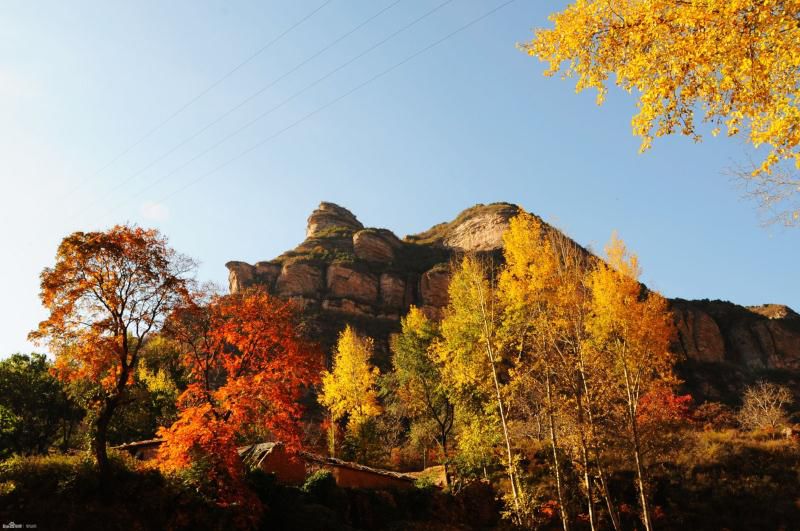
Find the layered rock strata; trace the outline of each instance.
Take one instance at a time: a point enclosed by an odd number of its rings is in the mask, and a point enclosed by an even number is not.
[[[519,212],[519,207],[506,203],[478,205],[464,211],[453,221],[437,225],[422,233],[400,239],[387,229],[365,228],[349,210],[331,203],[322,203],[308,218],[306,238],[298,247],[272,260],[250,264],[234,261],[228,263],[230,292],[236,292],[260,284],[273,294],[301,302],[316,326],[323,346],[331,347],[339,330],[348,323],[375,337],[378,347],[378,364],[388,367],[388,336],[399,329],[399,320],[413,303],[433,318],[440,318],[447,303],[451,260],[464,253],[490,254],[499,259],[502,246],[502,236],[511,218]],[[674,350],[683,361],[681,375],[704,397],[717,399],[765,371],[783,371],[790,375],[800,374],[800,316],[786,306],[770,305],[749,308],[722,301],[691,301],[676,299],[671,301],[677,332]]]

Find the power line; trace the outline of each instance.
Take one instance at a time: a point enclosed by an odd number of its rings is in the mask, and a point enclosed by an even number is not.
[[[210,170],[161,198],[156,202],[160,203],[183,191],[253,151],[261,147],[282,134],[322,111],[335,104],[421,55],[500,10],[515,2],[517,0],[508,0],[475,18],[446,35],[375,75],[327,103],[308,113],[272,135],[262,140]]]
[[[286,131],[291,129],[313,116],[344,99],[357,91],[430,50],[440,44],[511,4],[517,0],[508,0],[456,29],[446,35],[375,75],[331,101],[300,118],[269,137],[264,139],[202,175],[161,198],[158,202],[162,202],[183,191],[244,156],[264,145]],[[102,216],[112,213],[114,209]],[[82,245],[89,244],[90,240]]]
[[[102,202],[112,194],[168,156],[176,151],[215,125],[219,123],[231,114],[245,105],[281,81],[359,30],[399,3],[403,0],[395,0],[394,2],[383,8],[331,42],[290,69],[257,90],[189,136],[163,153],[115,186],[99,198],[93,201],[70,218],[71,220],[84,211]]]
[[[110,161],[100,168],[96,172],[73,188],[70,193],[78,189],[108,168],[159,130],[204,96],[210,92],[247,64],[264,52],[292,31],[308,20],[334,0],[325,0],[325,1],[281,33],[269,41],[206,88],[187,102],[182,105],[137,140],[115,155]]]
[[[348,66],[433,14],[455,0],[446,0],[431,9],[355,56],[294,93],[274,106],[268,109],[216,142],[136,193],[116,205],[111,212],[135,198],[140,196],[149,189],[163,182],[190,164],[204,156],[265,117],[279,109]]]

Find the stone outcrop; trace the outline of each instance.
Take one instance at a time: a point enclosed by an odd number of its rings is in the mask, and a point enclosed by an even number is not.
[[[502,248],[502,236],[508,225],[509,220],[518,214],[520,210],[519,206],[506,203],[496,203],[488,205],[477,205],[462,212],[451,222],[439,224],[424,232],[417,235],[408,236],[407,240],[419,243],[434,245],[460,252],[489,252]]]
[[[339,330],[349,323],[375,338],[384,367],[388,364],[388,336],[399,329],[399,320],[415,304],[432,318],[441,318],[448,303],[449,265],[453,258],[466,251],[501,258],[502,236],[510,219],[520,211],[519,207],[506,203],[478,205],[462,212],[453,221],[437,225],[422,233],[400,239],[386,229],[365,228],[349,210],[330,203],[321,203],[308,219],[307,238],[296,248],[274,259],[253,265],[236,261],[228,262],[230,292],[236,292],[253,285],[263,286],[272,293],[301,302],[319,328],[319,340],[326,348],[332,345]],[[682,375],[696,397],[717,399],[764,370],[787,371],[800,376],[800,316],[785,305],[766,305],[747,308],[723,301],[689,301],[677,299],[671,301],[677,333],[673,349],[682,361]]]
[[[323,276],[321,268],[313,264],[302,262],[289,262],[282,266],[280,274],[277,279],[275,287],[275,293],[280,296],[284,297],[301,296],[314,296],[320,293],[323,287]]]
[[[703,362],[719,362],[724,361],[725,346],[722,334],[716,322],[708,314],[689,304],[681,305],[673,304],[673,310],[678,336],[679,348],[689,358]]]
[[[800,371],[800,316],[787,307],[773,305],[754,307],[744,307],[722,301],[688,301],[677,299],[671,302],[679,337],[679,345],[676,349],[690,359],[700,362],[727,362],[752,370],[774,369]]]
[[[346,298],[369,305],[376,305],[378,301],[379,284],[376,276],[370,273],[362,271],[350,264],[333,263],[327,269],[327,288],[329,296],[335,298]]]
[[[382,230],[369,229],[362,230],[354,234],[353,239],[354,251],[357,258],[370,262],[383,263],[391,263],[395,258],[395,254],[398,249],[402,247],[402,243],[394,234],[387,230]]]
[[[332,203],[322,202],[316,210],[309,216],[307,225],[306,238],[320,237],[324,237],[331,231],[335,231],[341,229],[346,229],[352,231],[358,231],[364,227],[349,210]]]
[[[449,268],[440,266],[427,271],[422,275],[420,283],[420,297],[423,305],[428,306],[443,308],[448,304],[448,291],[450,276]]]
[[[413,299],[413,293],[408,289],[411,287],[401,275],[392,273],[383,273],[380,277],[380,305],[386,310],[390,312],[398,312],[408,307]]]

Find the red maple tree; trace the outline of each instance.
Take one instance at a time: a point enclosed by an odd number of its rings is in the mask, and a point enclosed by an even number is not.
[[[179,418],[172,426],[159,429],[159,434],[164,440],[159,453],[160,468],[167,471],[181,471],[196,468],[213,498],[222,506],[234,505],[248,507],[247,516],[257,518],[255,499],[243,483],[243,473],[236,446],[242,440],[258,436],[282,441],[290,453],[300,448],[302,407],[299,401],[308,387],[317,381],[322,365],[322,357],[319,350],[304,339],[297,309],[292,303],[272,297],[262,290],[250,290],[242,293],[200,299],[175,311],[166,329],[167,334],[183,345],[183,363],[189,374],[189,387],[178,397]]]

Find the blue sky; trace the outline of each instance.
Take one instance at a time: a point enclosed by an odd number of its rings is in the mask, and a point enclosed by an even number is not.
[[[4,242],[0,270],[0,355],[32,349],[24,338],[45,314],[38,301],[38,273],[52,263],[58,242],[65,234],[128,222],[161,228],[177,250],[200,260],[199,278],[226,284],[226,260],[266,260],[302,241],[307,216],[322,199],[349,207],[365,225],[387,227],[402,236],[453,218],[460,210],[479,202],[510,201],[538,214],[584,244],[600,250],[615,229],[641,257],[645,282],[671,297],[727,299],[742,304],[783,303],[800,309],[797,265],[800,260],[799,229],[762,228],[754,206],[724,171],[747,158],[742,139],[710,138],[700,145],[681,137],[657,140],[654,149],[640,156],[629,123],[636,106],[632,97],[612,89],[606,105],[596,107],[593,94],[574,94],[574,84],[543,76],[544,65],[515,49],[563,3],[518,0],[337,101],[343,95],[505,1],[453,0],[360,58],[353,59],[445,1],[403,0],[328,50],[327,46],[395,0],[333,0],[118,159],[150,130],[325,1],[49,1],[5,0],[0,8],[0,225]],[[158,162],[153,162],[234,106],[323,49],[327,50]],[[251,120],[279,105],[277,109],[213,149],[209,149]]]

